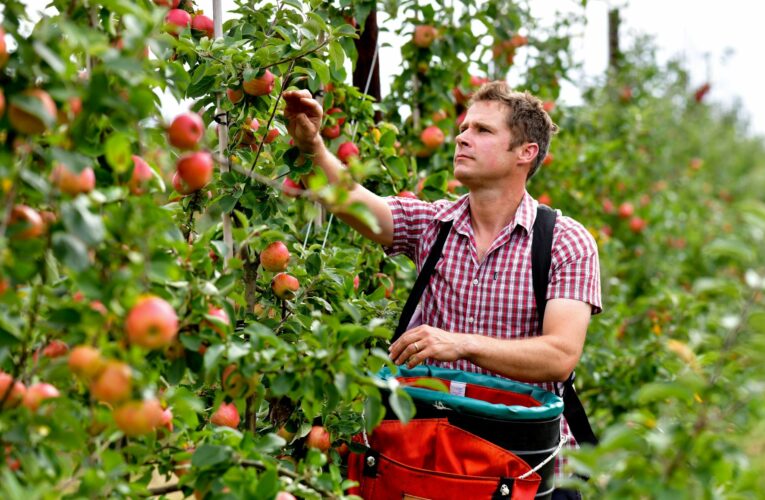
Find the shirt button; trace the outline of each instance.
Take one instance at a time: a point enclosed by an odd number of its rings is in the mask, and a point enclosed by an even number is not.
[[[474,279],[472,283],[474,284],[472,285],[478,285],[479,281],[478,279]]]
[[[474,319],[473,317],[469,317],[467,321],[469,322],[467,323],[473,323]]]

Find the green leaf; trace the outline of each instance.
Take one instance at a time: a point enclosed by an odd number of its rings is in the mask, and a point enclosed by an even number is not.
[[[118,173],[125,173],[131,165],[131,155],[132,155],[130,138],[125,133],[115,132],[105,142],[104,147],[105,155],[107,163]]]
[[[39,41],[34,41],[33,46],[35,51],[51,68],[55,72],[59,74],[65,73],[66,67],[64,63],[54,51]]]
[[[402,387],[397,387],[395,391],[390,395],[389,402],[394,412],[403,423],[407,423],[414,415],[415,411],[415,407],[411,397]]]
[[[326,83],[330,81],[330,72],[329,68],[326,63],[322,60],[317,58],[313,58],[309,60],[311,66],[315,71],[322,83]]]
[[[102,219],[89,211],[87,198],[83,197],[79,197],[71,202],[62,204],[61,212],[62,214],[62,219],[67,230],[89,246],[100,243],[104,238],[105,234],[105,230]]]
[[[408,177],[408,174],[406,162],[402,158],[396,157],[390,157],[386,159],[385,164],[393,176],[398,179],[403,179]]]
[[[45,124],[46,128],[50,128],[54,126],[57,118],[55,115],[51,115],[41,101],[41,100],[36,97],[17,93],[10,98],[11,103],[26,112],[41,120]]]
[[[329,51],[330,62],[333,68],[342,68],[344,64],[345,58],[345,53],[340,44],[335,40],[330,42],[328,47]]]
[[[227,446],[221,446],[206,444],[199,446],[192,457],[192,467],[207,467],[230,461],[233,455],[232,449]]]
[[[207,372],[211,372],[217,365],[225,348],[225,344],[214,344],[207,349],[204,355],[204,367]]]
[[[316,252],[312,252],[307,258],[305,263],[306,272],[310,275],[317,276],[321,273],[322,267],[322,260],[320,254]]]
[[[71,234],[60,232],[55,232],[52,237],[52,242],[54,253],[57,259],[76,271],[82,271],[88,268],[89,264],[88,249],[84,242]]]
[[[377,394],[369,394],[364,404],[364,423],[365,429],[369,434],[377,427],[384,417],[384,408],[379,393]]]
[[[253,498],[273,498],[279,493],[280,485],[278,475],[276,469],[269,469],[259,475],[257,487]]]

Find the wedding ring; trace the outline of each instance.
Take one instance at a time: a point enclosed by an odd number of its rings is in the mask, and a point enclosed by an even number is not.
[[[420,350],[417,344],[417,342],[414,342],[413,344],[415,348],[416,352],[419,352]]]

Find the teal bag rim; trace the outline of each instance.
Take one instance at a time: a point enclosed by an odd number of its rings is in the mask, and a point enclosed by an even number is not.
[[[536,407],[498,404],[423,388],[407,386],[403,388],[415,401],[433,405],[439,403],[446,407],[459,413],[510,421],[540,420],[557,418],[562,414],[564,406],[562,398],[542,388],[500,377],[449,369],[426,365],[421,365],[411,369],[398,367],[396,375],[386,366],[378,374],[384,380],[400,377],[433,377],[519,393],[531,397],[541,404]]]

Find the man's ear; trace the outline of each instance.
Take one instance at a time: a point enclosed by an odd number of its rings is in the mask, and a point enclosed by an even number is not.
[[[525,143],[519,147],[518,154],[518,163],[525,163],[532,164],[535,159],[539,153],[539,148],[538,143]]]

